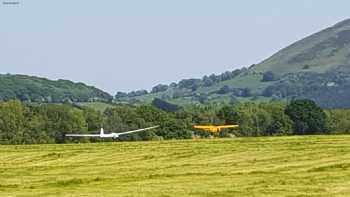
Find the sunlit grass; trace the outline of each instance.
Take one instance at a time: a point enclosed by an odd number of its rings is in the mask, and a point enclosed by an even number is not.
[[[0,196],[163,196],[309,196],[347,196],[350,192],[350,136],[309,136],[305,137],[240,138],[230,139],[173,141],[89,144],[55,145],[5,146],[0,146]]]

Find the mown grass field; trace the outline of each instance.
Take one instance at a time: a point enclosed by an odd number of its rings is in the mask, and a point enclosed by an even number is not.
[[[238,138],[232,139],[145,142],[59,145],[42,145],[0,146],[0,196],[155,196],[159,197],[176,196],[320,196],[350,196],[350,136],[307,136],[303,137]]]

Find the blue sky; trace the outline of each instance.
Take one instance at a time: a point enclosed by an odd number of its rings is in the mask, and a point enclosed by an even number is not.
[[[0,73],[27,74],[57,79],[61,78],[79,81],[98,87],[113,94],[118,91],[126,91],[138,89],[149,89],[156,84],[163,83],[167,84],[185,78],[201,77],[206,74],[219,73],[260,62],[282,48],[302,38],[350,17],[349,11],[350,1],[342,0],[327,1],[313,0],[295,0],[291,1],[269,0],[260,1],[256,0],[138,0],[57,0],[53,1],[41,0],[17,0],[21,4],[11,5],[0,4]]]

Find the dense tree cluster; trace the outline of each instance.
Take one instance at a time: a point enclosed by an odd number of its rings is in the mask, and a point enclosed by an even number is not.
[[[221,74],[217,75],[213,74],[209,76],[205,76],[200,79],[184,79],[177,83],[173,83],[169,85],[166,85],[160,84],[153,87],[150,93],[158,93],[167,91],[170,87],[176,90],[178,90],[174,93],[173,97],[176,98],[182,97],[183,92],[186,92],[186,90],[193,92],[202,87],[208,87],[220,82],[232,79],[237,76],[246,71],[247,71],[247,68],[243,68],[241,69],[237,69],[233,71],[227,71]],[[132,97],[141,96],[149,93],[150,92],[148,92],[144,90],[141,90],[137,91],[133,91],[128,93],[122,92],[118,92],[115,97],[117,100],[128,97]],[[178,92],[182,92],[180,96]]]
[[[247,68],[243,68],[241,69],[237,69],[231,72],[232,71],[227,71],[219,75],[217,75],[213,74],[209,76],[205,76],[201,79],[187,79],[181,80],[177,85],[176,83],[176,87],[180,88],[189,89],[193,91],[194,91],[201,87],[208,87],[220,82],[225,81],[232,79],[247,70],[245,69]]]
[[[0,100],[5,100],[16,99],[27,102],[44,102],[48,103],[73,102],[105,101],[110,101],[114,98],[108,94],[92,86],[88,86],[82,83],[76,83],[66,80],[60,80],[54,81],[43,78],[34,77],[23,75],[12,75],[8,74],[4,75],[0,74]]]
[[[327,124],[329,131],[330,131],[336,134],[350,134],[350,110],[344,109],[332,109],[334,110],[329,110],[325,111],[327,116]]]
[[[231,93],[231,95],[239,97],[249,97],[253,96],[253,94],[250,88],[233,88],[227,85],[224,86],[214,93],[221,94],[227,94]]]
[[[90,138],[79,139],[67,138],[64,134],[75,133],[98,133],[102,125],[108,132],[118,132],[156,125],[161,125],[161,129],[153,131],[149,131],[126,136],[122,136],[120,140],[142,140],[165,139],[182,139],[191,138],[192,134],[190,130],[190,122],[186,120],[178,118],[176,113],[169,113],[152,106],[144,105],[140,106],[116,105],[115,107],[106,109],[103,113],[94,110],[90,108],[81,107],[69,104],[33,104],[21,103],[18,99],[5,102],[0,102],[0,144],[21,144],[44,143],[63,143],[76,141],[77,142],[99,141],[101,139],[88,139]]]
[[[118,91],[120,92],[117,92],[116,96],[115,94],[115,99],[117,99],[117,100],[121,98],[128,97],[128,93],[122,92]]]
[[[160,129],[123,136],[118,140],[148,140],[171,139],[188,139],[195,135],[209,137],[209,133],[201,131],[193,131],[193,124],[202,124],[206,125],[213,124],[219,125],[226,124],[239,124],[241,128],[223,131],[218,136],[234,135],[239,136],[264,136],[297,135],[340,133],[350,133],[350,110],[323,110],[310,100],[296,100],[287,105],[282,103],[238,103],[224,106],[213,104],[202,106],[191,105],[184,108],[178,108],[170,112],[159,109],[157,105],[140,105],[136,106],[126,105],[116,105],[101,112],[85,107],[81,107],[69,104],[33,104],[23,103],[17,100],[12,100],[5,102],[0,102],[0,144],[21,144],[44,143],[91,142],[100,141],[100,139],[91,139],[87,138],[77,139],[64,137],[68,133],[97,133],[102,124],[108,132],[118,132],[156,125],[160,125]]]
[[[294,126],[295,134],[305,135],[306,134],[321,134],[327,131],[326,124],[326,114],[314,101],[310,100],[294,100],[296,101],[292,101],[290,105],[289,104],[285,110],[285,113],[289,116],[294,123]]]
[[[147,90],[138,90],[136,91],[132,91],[128,93],[128,96],[131,97],[141,96],[149,93],[148,92]]]
[[[224,120],[226,124],[238,124],[241,126],[237,131],[236,135],[241,136],[267,136],[284,135],[288,135],[292,134],[292,123],[288,116],[284,112],[284,105],[280,104],[262,104],[246,103],[236,105],[223,107],[219,112],[219,117]]]
[[[276,83],[266,88],[262,94],[263,96],[267,97],[271,97],[283,99],[286,98],[290,99],[297,98],[302,98],[314,100],[315,102],[323,108],[335,109],[336,108],[350,108],[350,102],[348,102],[350,98],[350,91],[346,91],[350,89],[350,72],[344,72],[344,70],[348,68],[340,67],[336,70],[331,72],[323,73],[304,72],[306,73],[293,73],[283,76],[283,78]]]
[[[85,119],[84,114],[81,110],[65,105],[48,104],[37,106],[28,106],[18,101],[0,102],[0,144],[13,144],[36,143],[61,143],[65,142],[64,133],[77,131],[82,132],[87,132],[87,123]]]
[[[141,89],[143,90],[139,90],[128,92],[130,93],[120,92],[120,91],[115,95],[115,99],[118,100],[123,99],[121,98],[132,97],[130,98],[134,97],[141,96],[145,95],[149,93],[147,90],[145,90]]]
[[[152,89],[151,93],[155,93],[162,92],[166,91],[169,87],[168,85],[160,84],[156,86],[152,88]]]

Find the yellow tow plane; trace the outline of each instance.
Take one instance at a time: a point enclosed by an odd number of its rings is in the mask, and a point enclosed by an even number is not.
[[[240,126],[238,125],[226,125],[222,126],[206,125],[207,126],[201,125],[195,125],[193,126],[195,129],[199,129],[207,131],[214,133],[218,133],[219,132],[223,129],[233,128],[237,128]]]

